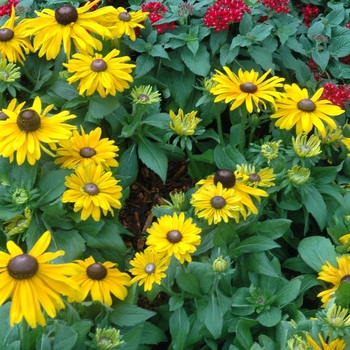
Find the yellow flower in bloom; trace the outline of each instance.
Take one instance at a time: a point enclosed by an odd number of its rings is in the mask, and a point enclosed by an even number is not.
[[[135,28],[144,28],[143,24],[146,20],[148,16],[148,12],[144,12],[141,10],[134,12],[132,11],[128,12],[125,8],[121,7],[116,8],[112,7],[112,8],[108,14],[107,18],[112,27],[109,27],[113,37],[120,38],[124,35],[127,35],[132,41],[136,40]]]
[[[91,299],[100,301],[108,306],[112,306],[112,299],[111,294],[121,300],[125,299],[127,295],[127,286],[130,286],[130,276],[126,273],[121,271],[117,268],[117,264],[107,261],[103,263],[96,262],[94,258],[91,256],[84,260],[76,260],[77,265],[81,267],[81,273],[71,278],[74,282],[80,286],[82,294],[77,298],[68,297],[68,301],[71,302],[75,301],[80,302],[86,299],[89,293],[91,294]]]
[[[77,298],[80,293],[79,287],[67,277],[79,273],[79,267],[72,264],[53,264],[47,263],[56,258],[65,254],[62,250],[55,252],[45,252],[49,245],[51,240],[51,235],[49,231],[46,231],[35,244],[29,253],[24,253],[21,248],[12,241],[7,242],[7,249],[10,254],[0,251],[0,306],[11,296],[10,321],[11,327],[20,322],[24,318],[33,329],[38,324],[45,327],[46,321],[42,312],[41,308],[43,308],[49,317],[54,318],[59,310],[63,309],[65,306],[61,298],[61,295]]]
[[[168,257],[174,255],[176,259],[180,261],[182,265],[186,259],[187,263],[192,261],[190,254],[196,251],[196,246],[200,244],[201,240],[200,234],[201,230],[192,222],[192,218],[186,219],[184,214],[182,211],[179,215],[175,212],[173,216],[165,215],[159,218],[156,223],[153,223],[152,227],[146,230],[149,234],[146,243],[149,247],[150,251],[164,254]]]
[[[66,177],[66,182],[65,184],[69,189],[64,192],[62,198],[62,203],[74,202],[74,211],[77,212],[81,210],[81,219],[86,220],[91,216],[95,221],[99,221],[101,216],[101,209],[105,217],[110,212],[114,217],[114,212],[113,208],[121,209],[121,203],[119,200],[122,196],[122,187],[116,184],[120,181],[115,179],[110,171],[104,172],[102,165],[91,162],[87,167],[81,165],[77,167],[72,175]]]
[[[330,144],[340,140],[343,138],[342,130],[339,128],[338,128],[335,130],[331,129],[327,124],[326,129],[326,135],[324,136],[323,137],[317,129],[315,131],[315,135],[316,135],[320,138],[321,142],[321,144]]]
[[[337,304],[333,304],[327,311],[326,316],[327,323],[335,327],[346,327],[350,326],[350,315],[348,315],[348,309],[343,308],[340,306],[335,305]]]
[[[96,164],[101,164],[105,170],[109,170],[112,167],[116,167],[120,164],[114,158],[117,156],[118,146],[114,145],[115,140],[110,140],[106,138],[101,139],[102,130],[99,126],[88,134],[87,135],[81,125],[81,136],[77,130],[73,130],[73,135],[70,139],[59,141],[59,147],[56,152],[59,157],[55,160],[55,164],[62,164],[60,168],[64,168],[72,169],[79,165],[87,166],[90,162],[94,162]]]
[[[212,223],[216,224],[220,223],[222,220],[227,223],[230,218],[234,218],[237,223],[239,220],[239,212],[243,210],[241,202],[241,197],[235,190],[231,189],[223,188],[223,186],[220,182],[216,185],[213,183],[201,186],[196,192],[192,194],[191,204],[195,209],[195,214],[200,218],[205,218],[210,226]]]
[[[244,103],[248,112],[253,113],[254,105],[259,113],[261,103],[266,110],[265,100],[269,102],[273,105],[276,98],[280,98],[284,95],[275,89],[284,85],[280,83],[286,79],[278,77],[272,77],[266,80],[265,79],[271,71],[271,69],[269,70],[259,78],[259,73],[254,71],[253,68],[250,72],[239,69],[238,76],[227,67],[223,67],[225,74],[217,70],[212,79],[214,81],[218,84],[209,91],[213,94],[217,96],[213,102],[218,102],[224,100],[226,104],[234,101],[229,110],[233,110],[239,107]]]
[[[64,51],[69,58],[72,50],[72,42],[77,50],[81,53],[86,53],[93,54],[94,49],[101,51],[103,47],[102,42],[95,37],[92,33],[96,34],[103,38],[111,38],[111,32],[104,26],[99,23],[105,20],[105,15],[109,13],[111,7],[107,6],[93,11],[88,12],[93,6],[100,2],[100,0],[95,0],[91,2],[86,2],[84,6],[77,8],[69,4],[60,6],[55,10],[48,9],[44,9],[40,12],[36,10],[37,18],[24,19],[22,22],[25,29],[24,33],[29,36],[34,36],[33,42],[35,51],[38,51],[39,58],[45,55],[47,60],[55,59],[58,55],[63,44]]]
[[[21,76],[20,71],[19,73],[20,67],[16,67],[16,65],[12,63],[7,63],[7,59],[1,59],[0,57],[0,82],[3,82],[8,83],[13,82]],[[1,28],[0,30],[0,38],[1,36]]]
[[[294,165],[292,168],[287,171],[290,181],[297,185],[301,185],[307,182],[310,176],[310,170],[306,168],[298,166],[299,165]]]
[[[78,91],[80,95],[84,95],[85,91],[87,96],[92,95],[96,90],[101,97],[105,97],[109,94],[115,96],[117,91],[122,92],[130,87],[128,83],[133,81],[131,74],[132,68],[136,67],[135,64],[125,63],[131,59],[127,56],[117,57],[121,51],[114,49],[104,57],[102,54],[96,53],[92,57],[91,55],[78,53],[73,55],[73,58],[68,61],[68,63],[63,63],[70,73],[75,73],[66,80],[71,84],[78,81],[79,81]]]
[[[285,129],[289,130],[296,125],[296,134],[304,133],[307,134],[315,127],[319,130],[320,134],[324,137],[326,136],[326,131],[324,121],[332,130],[337,128],[336,122],[329,116],[340,116],[344,111],[338,106],[333,105],[329,100],[319,100],[323,92],[324,88],[321,88],[310,98],[306,88],[301,89],[298,85],[294,84],[290,85],[286,84],[284,87],[286,94],[284,97],[276,101],[277,109],[276,113],[272,114],[270,117],[277,120],[275,125],[281,129]]]
[[[134,87],[131,92],[130,94],[133,99],[133,103],[136,104],[140,104],[144,105],[149,104],[156,103],[161,101],[161,97],[160,99],[161,94],[157,91],[152,91],[152,87],[149,85],[145,86],[141,85],[143,86]]]
[[[270,161],[278,157],[279,146],[282,141],[283,140],[278,140],[280,141],[265,142],[261,147],[260,153],[268,160],[268,165],[270,162]]]
[[[1,122],[2,129],[0,133],[0,155],[4,157],[9,157],[11,163],[14,159],[14,155],[16,152],[16,160],[18,165],[23,164],[26,158],[29,164],[33,165],[41,158],[41,150],[50,155],[55,156],[46,147],[43,143],[47,143],[53,151],[56,149],[56,143],[71,136],[71,130],[76,127],[62,122],[76,117],[67,111],[63,111],[53,116],[48,116],[48,114],[54,107],[54,105],[49,105],[42,112],[42,104],[40,98],[37,96],[34,101],[32,107],[20,110],[20,105],[14,108],[14,105],[9,105],[10,109],[3,109],[2,111],[8,118]]]
[[[166,277],[165,271],[167,270],[169,263],[169,257],[162,255],[156,251],[151,251],[150,249],[146,249],[143,253],[136,253],[134,258],[129,263],[134,267],[128,270],[136,277],[132,277],[131,284],[139,281],[139,286],[144,285],[144,291],[151,291],[154,283],[160,285],[162,279]]]
[[[30,209],[29,208],[25,208],[24,213],[15,216],[11,219],[3,222],[4,228],[5,231],[8,236],[11,236],[16,235],[25,231],[29,226],[32,218],[32,214]]]
[[[320,332],[318,335],[321,345],[321,346],[308,334],[306,334],[306,338],[308,342],[308,346],[312,347],[313,350],[341,350],[345,349],[346,345],[344,341],[344,340],[338,338],[334,340],[329,343],[326,343],[321,334]]]
[[[350,256],[342,255],[341,257],[337,257],[337,263],[338,267],[333,267],[327,260],[325,265],[322,266],[322,271],[318,275],[318,279],[334,284],[331,288],[319,293],[317,296],[320,297],[323,304],[322,307],[326,306],[333,296],[340,284],[344,279],[348,281],[350,280]]]
[[[320,146],[321,140],[315,135],[311,135],[309,139],[306,138],[309,137],[305,134],[301,133],[296,136],[296,138],[292,138],[293,147],[295,152],[299,157],[303,157],[307,158],[314,157],[321,153],[322,152]]]
[[[17,99],[15,98],[11,100],[6,109],[11,111],[17,114],[21,111],[22,108],[25,104],[25,102],[23,102],[17,105]],[[5,113],[3,108],[0,112],[0,121],[2,121],[8,119],[8,117]]]
[[[273,172],[273,168],[267,168],[269,167],[264,168],[257,172],[255,166],[250,164],[249,165],[245,164],[241,164],[243,165],[237,165],[237,171],[243,175],[248,176],[247,180],[243,180],[246,185],[253,187],[263,187],[267,188],[268,187],[275,186],[275,183],[273,181],[276,177],[274,173]]]
[[[169,115],[172,120],[170,123],[170,128],[176,132],[179,135],[189,136],[194,134],[198,124],[198,123],[202,120],[196,117],[197,111],[193,111],[189,113],[185,114],[184,113],[182,109],[180,108],[177,115],[171,110],[170,109]]]
[[[28,55],[33,49],[32,45],[27,35],[24,31],[24,27],[21,21],[16,27],[14,22],[20,17],[15,17],[15,9],[16,8],[12,7],[11,14],[10,18],[4,23],[0,29],[0,47],[1,57],[8,60],[10,62],[17,62],[23,63],[26,57],[24,54]]]

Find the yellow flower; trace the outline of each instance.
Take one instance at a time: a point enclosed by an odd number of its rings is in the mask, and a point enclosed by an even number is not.
[[[317,135],[320,139],[322,144],[330,144],[340,140],[343,138],[342,130],[339,128],[338,128],[335,130],[331,129],[327,124],[326,129],[326,135],[324,136],[323,137],[317,129],[315,131],[315,135]]]
[[[282,141],[283,140],[278,140],[280,141],[265,142],[261,147],[260,153],[268,160],[268,165],[270,162],[270,161],[278,157],[279,146]]]
[[[287,171],[290,181],[297,185],[301,185],[307,182],[310,176],[310,170],[306,168],[298,166],[299,165],[294,165],[292,168]]]
[[[55,164],[62,164],[60,168],[64,168],[72,169],[79,165],[87,166],[90,162],[94,162],[96,164],[101,164],[105,170],[109,170],[112,167],[116,167],[120,164],[114,159],[117,156],[118,146],[114,145],[115,140],[110,140],[106,138],[101,139],[102,130],[99,126],[88,134],[87,135],[81,125],[81,136],[77,130],[73,130],[73,136],[69,139],[60,141],[58,145],[62,148],[58,148],[56,152],[59,157],[55,160]]]
[[[29,208],[25,208],[24,213],[15,216],[11,219],[3,222],[5,232],[6,232],[8,236],[11,236],[16,235],[25,231],[29,226],[32,218],[32,214],[30,209]]]
[[[327,310],[326,317],[327,321],[329,325],[331,325],[335,327],[346,327],[350,326],[350,315],[348,315],[348,309],[343,308],[334,304]]]
[[[295,152],[299,157],[303,157],[307,158],[314,157],[321,153],[322,152],[320,146],[321,140],[315,135],[311,135],[309,139],[306,138],[309,137],[305,134],[301,133],[296,136],[296,138],[292,138],[293,147]]]
[[[200,245],[201,239],[200,235],[201,230],[192,221],[192,217],[186,220],[183,211],[179,215],[175,212],[173,216],[165,215],[159,218],[156,223],[153,223],[152,227],[146,230],[149,234],[146,243],[149,247],[149,251],[166,254],[169,257],[173,255],[182,265],[186,259],[187,263],[192,261],[190,254],[196,251],[196,245]]]
[[[16,67],[16,65],[12,63],[7,63],[7,59],[1,59],[0,57],[0,82],[8,83],[13,82],[21,76],[20,71],[19,73],[20,67]],[[1,29],[0,31],[0,38],[1,36]]]
[[[245,103],[247,111],[252,114],[254,107],[254,105],[259,113],[261,104],[266,108],[265,100],[269,102],[273,105],[275,104],[274,99],[282,97],[282,93],[276,91],[276,87],[282,87],[284,84],[280,83],[286,79],[278,77],[272,77],[266,80],[267,75],[271,72],[271,69],[269,70],[259,78],[259,73],[254,71],[253,68],[250,72],[239,69],[238,76],[227,67],[223,67],[227,75],[217,70],[212,79],[214,81],[218,84],[209,91],[213,94],[217,96],[213,102],[218,102],[223,100],[227,103],[233,102],[229,110],[233,110]]]
[[[49,246],[51,239],[50,231],[46,231],[35,244],[29,253],[24,253],[21,248],[12,241],[7,242],[8,254],[4,252],[0,251],[0,306],[12,295],[12,301],[10,311],[10,323],[11,327],[20,322],[24,318],[33,329],[38,324],[45,327],[46,321],[42,312],[41,308],[43,308],[49,317],[54,318],[58,311],[65,307],[60,295],[64,295],[75,298],[79,295],[80,291],[78,286],[67,277],[79,273],[79,268],[73,264],[53,264],[47,263],[56,258],[65,254],[62,250],[55,252],[44,252]]]
[[[96,53],[92,56],[87,54],[78,53],[73,55],[73,58],[68,61],[68,63],[63,63],[70,73],[75,73],[66,80],[71,84],[78,81],[79,81],[78,90],[80,95],[84,95],[85,91],[88,97],[97,91],[101,97],[105,97],[109,94],[115,96],[117,91],[122,92],[130,87],[128,83],[133,81],[131,73],[136,64],[125,63],[131,58],[127,56],[117,57],[121,51],[114,49],[104,57],[101,53]]]
[[[151,251],[150,249],[146,249],[143,253],[136,253],[134,259],[129,262],[134,267],[128,270],[135,276],[131,281],[131,285],[132,284],[139,281],[139,286],[144,285],[144,291],[151,291],[154,283],[160,285],[162,279],[166,277],[165,271],[167,270],[169,263],[169,257],[162,255],[156,251]]]
[[[344,235],[339,238],[339,242],[343,245],[347,244],[350,239],[350,233]]]
[[[322,266],[322,271],[320,271],[318,275],[318,279],[334,284],[331,288],[319,293],[317,296],[320,297],[323,304],[322,307],[325,307],[331,299],[342,281],[350,278],[350,256],[343,255],[336,258],[338,267],[333,267],[327,260],[325,265]]]
[[[135,41],[136,39],[135,28],[145,28],[141,23],[145,22],[148,16],[148,12],[144,12],[141,10],[134,12],[132,11],[128,12],[125,8],[121,7],[115,8],[113,6],[107,17],[108,21],[113,25],[109,28],[111,32],[113,37],[120,38],[125,34],[125,35],[129,36],[130,40]]]
[[[227,223],[230,218],[234,218],[237,223],[239,219],[239,212],[243,210],[243,207],[241,203],[241,196],[233,189],[224,188],[220,181],[216,186],[213,182],[204,185],[197,190],[192,196],[190,203],[195,209],[195,213],[199,218],[203,218],[207,220],[209,225],[213,224],[219,224],[222,220]]]
[[[290,85],[286,84],[284,87],[287,96],[276,101],[277,109],[276,113],[272,114],[270,118],[278,119],[275,125],[281,129],[285,129],[289,130],[296,125],[296,134],[304,133],[307,134],[315,127],[319,130],[320,134],[324,137],[326,136],[326,131],[324,121],[332,130],[337,128],[336,122],[329,116],[337,116],[345,112],[339,106],[335,106],[329,100],[319,100],[324,90],[322,87],[310,98],[306,88],[301,89],[298,85],[294,84]]]
[[[275,182],[272,182],[276,177],[274,173],[273,172],[273,168],[268,168],[268,167],[261,169],[258,173],[256,170],[254,165],[248,164],[250,165],[244,164],[240,165],[237,165],[237,171],[243,175],[241,176],[248,176],[247,180],[243,180],[246,185],[253,187],[268,187],[275,186]]]
[[[0,155],[10,158],[11,163],[14,159],[14,155],[16,152],[16,160],[18,165],[23,164],[26,158],[29,164],[34,165],[41,156],[41,150],[50,155],[55,156],[46,147],[43,143],[48,144],[52,150],[56,149],[56,143],[71,136],[71,130],[76,127],[62,122],[76,117],[67,111],[63,111],[53,116],[48,116],[48,114],[54,107],[54,105],[49,105],[42,112],[42,104],[40,98],[37,96],[34,101],[32,107],[20,110],[20,105],[14,108],[14,105],[9,104],[10,109],[3,109],[2,111],[8,118],[2,121],[2,129],[0,133]]]
[[[81,267],[81,273],[71,278],[74,282],[80,286],[82,294],[77,298],[68,297],[68,301],[71,302],[75,301],[80,302],[86,299],[89,293],[91,294],[91,298],[93,301],[97,300],[109,306],[112,306],[112,300],[111,293],[120,300],[124,300],[128,294],[126,286],[130,286],[130,277],[127,273],[119,271],[117,264],[107,261],[103,263],[96,262],[94,258],[91,256],[84,260],[76,260],[77,265]]]
[[[101,216],[101,209],[104,216],[106,216],[109,211],[114,217],[114,212],[113,208],[121,209],[121,203],[119,200],[122,196],[122,187],[116,184],[120,181],[115,179],[110,171],[104,172],[102,165],[91,162],[88,166],[85,167],[81,165],[77,167],[72,175],[66,177],[66,182],[65,184],[69,189],[64,192],[62,198],[62,202],[65,203],[69,202],[74,203],[74,211],[77,212],[81,210],[81,219],[86,220],[91,216],[95,221],[99,221]]]
[[[24,27],[21,21],[16,27],[14,22],[20,17],[15,17],[15,9],[16,8],[12,7],[11,14],[10,18],[6,21],[0,29],[0,47],[1,57],[8,60],[10,62],[17,62],[23,63],[26,57],[24,54],[28,55],[33,49],[32,45],[27,35],[24,31]]]
[[[334,340],[327,344],[320,333],[318,333],[318,336],[321,343],[321,347],[309,334],[306,334],[306,338],[308,342],[308,345],[314,350],[341,350],[345,349],[346,345],[344,341],[344,340],[338,338]]]
[[[202,120],[196,117],[197,111],[193,111],[189,113],[185,114],[184,113],[182,109],[180,108],[177,115],[171,110],[170,109],[169,115],[172,120],[170,123],[170,128],[176,132],[179,135],[189,136],[194,134],[198,124],[198,123]]]
[[[142,85],[143,86],[134,87],[131,92],[131,94],[130,94],[133,99],[133,103],[136,104],[140,104],[144,105],[149,104],[156,103],[161,101],[161,97],[160,99],[161,94],[157,91],[152,91],[152,87],[149,85],[146,86]]]
[[[22,108],[25,104],[25,102],[23,102],[18,105],[17,104],[17,99],[15,98],[11,100],[6,109],[11,111],[17,114],[21,111]],[[0,121],[7,120],[8,118],[8,117],[5,113],[3,108],[0,112]]]
[[[342,142],[346,147],[349,152],[350,150],[350,138],[344,138],[341,140]],[[350,156],[350,153],[348,153],[347,156]]]
[[[99,23],[105,20],[105,16],[111,9],[110,5],[93,11],[87,12],[101,0],[95,0],[91,2],[87,2],[84,6],[77,8],[69,4],[60,6],[55,10],[47,9],[43,9],[42,12],[35,11],[38,17],[36,18],[25,19],[22,21],[25,28],[25,34],[29,36],[34,36],[33,42],[35,51],[39,51],[39,57],[46,55],[47,60],[55,59],[58,55],[63,44],[64,51],[69,58],[72,50],[72,42],[77,50],[81,53],[86,53],[93,54],[94,49],[101,51],[103,47],[102,42],[95,37],[92,33],[96,34],[103,38],[111,38],[111,32],[104,26]]]

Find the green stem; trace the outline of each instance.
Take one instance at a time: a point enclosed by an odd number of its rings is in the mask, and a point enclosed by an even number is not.
[[[240,137],[239,148],[241,153],[243,153],[245,144],[245,129],[247,118],[247,111],[245,110],[240,109],[241,119]]]
[[[27,78],[31,83],[35,85],[37,82],[35,78],[33,77],[25,66],[26,65],[22,65],[21,68],[23,72]]]
[[[162,283],[161,282],[160,287],[162,290],[164,292],[171,296],[180,296],[174,292],[169,288],[167,287]]]
[[[21,349],[24,350],[30,350],[29,331],[29,326],[26,320],[23,318],[21,322],[20,332],[21,334]]]
[[[216,115],[217,127],[219,138],[220,145],[223,147],[225,146],[222,129],[221,115],[220,111],[220,107],[218,103],[215,104]]]
[[[251,127],[250,132],[248,143],[248,146],[251,142],[252,143],[253,138],[255,130],[256,130],[256,127],[252,126],[254,127]]]
[[[190,164],[192,168],[195,179],[196,182],[202,178],[201,173],[199,169],[196,161],[191,150],[190,149],[186,147],[186,151],[190,161]]]

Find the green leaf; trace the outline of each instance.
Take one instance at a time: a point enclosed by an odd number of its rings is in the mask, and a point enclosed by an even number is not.
[[[219,31],[221,32],[212,31],[210,35],[210,41],[209,39],[210,48],[213,54],[217,53],[218,50],[221,45],[222,45],[226,42],[227,38],[228,31]],[[230,46],[229,44],[225,44],[225,45],[229,47]]]
[[[219,169],[229,169],[233,171],[236,169],[236,165],[239,164],[246,164],[247,162],[244,157],[238,150],[237,148],[228,144],[223,148],[219,145],[216,146],[214,152],[214,159],[216,164]]]
[[[197,279],[190,273],[187,273],[182,270],[179,270],[176,276],[176,280],[178,285],[180,289],[190,294],[199,297],[201,297],[201,293],[199,283]]]
[[[170,333],[172,338],[172,342],[171,344],[174,350],[183,350],[186,340],[188,332],[189,334],[190,325],[189,320],[184,308],[182,307],[174,311],[171,315],[169,321]]]
[[[250,55],[258,65],[262,67],[265,71],[267,71],[272,68],[272,70],[274,69],[275,65],[272,60],[273,56],[271,54],[271,50],[268,48],[257,46],[253,46],[250,51]]]
[[[247,319],[240,319],[237,323],[236,329],[236,333],[237,339],[240,342],[244,349],[250,349],[253,344],[253,340],[250,328],[256,325],[258,321]]]
[[[263,24],[255,25],[253,29],[252,29],[250,33],[254,35],[254,41],[262,41],[268,37],[269,36],[270,36],[272,28],[273,28],[272,25],[268,25],[264,23]]]
[[[115,307],[111,314],[111,322],[120,327],[127,326],[133,326],[143,322],[155,315],[156,313],[152,311],[144,309],[132,304],[122,304]]]
[[[76,88],[68,83],[62,80],[58,79],[54,84],[50,86],[49,90],[52,91],[60,97],[66,100],[70,100],[79,96],[79,94]]]
[[[181,57],[187,67],[195,74],[200,76],[205,77],[208,75],[211,68],[211,66],[209,62],[209,54],[206,48],[203,44],[200,44],[198,50],[195,56],[187,46],[182,49],[181,53]]]
[[[220,49],[220,64],[223,66],[230,63],[236,58],[239,53],[239,47],[237,46],[232,49],[230,49],[230,45],[226,43]]]
[[[253,27],[253,23],[252,18],[249,13],[245,12],[239,24],[239,32],[244,35],[251,31]]]
[[[168,163],[168,159],[162,150],[149,140],[146,138],[140,138],[138,145],[138,154],[141,161],[149,168],[159,175],[159,176],[165,184],[166,179]]]
[[[267,220],[260,222],[253,223],[254,227],[254,231],[258,234],[269,238],[274,240],[282,236],[289,229],[292,222],[291,220],[287,219],[269,219],[271,220]]]
[[[117,170],[117,175],[121,180],[119,184],[124,188],[129,186],[134,183],[137,177],[138,171],[137,145],[134,143],[126,150],[122,153],[119,159],[119,166]]]
[[[143,325],[139,325],[138,327],[132,328],[127,328],[127,332],[123,331],[121,333],[123,337],[122,339],[125,343],[122,344],[122,349],[125,350],[139,350],[140,348],[141,337],[143,329]]]
[[[287,304],[290,303],[296,299],[300,291],[301,281],[297,279],[293,279],[282,286],[282,288],[279,288],[276,294],[276,297],[273,304],[277,304],[280,308]]]
[[[236,246],[235,251],[236,254],[239,255],[244,254],[242,253],[258,252],[269,250],[280,247],[280,245],[271,239],[267,237],[261,236],[256,236],[254,237],[250,237],[242,241]]]
[[[244,254],[239,257],[242,258],[242,263],[245,268],[249,271],[269,276],[275,277],[279,277],[279,275],[270,261],[267,257],[265,252],[256,252],[254,253]]]
[[[136,73],[135,79],[137,79],[143,76],[149,72],[155,65],[156,64],[155,60],[151,55],[147,53],[143,53],[137,57],[136,62],[135,75]]]
[[[329,62],[330,56],[330,55],[329,51],[319,51],[313,50],[312,53],[312,58],[321,69],[323,73],[325,71]]]
[[[145,344],[149,345],[158,344],[158,343],[167,341],[167,338],[163,330],[153,324],[149,322],[144,322],[143,324],[143,328],[141,338],[141,344]]]
[[[174,296],[171,296],[168,302],[169,306],[169,311],[173,311],[183,306],[184,300],[181,296],[177,295],[172,295]]]
[[[119,105],[119,101],[117,97],[116,96],[108,95],[106,97],[102,97],[99,95],[94,94],[96,95],[93,95],[89,103],[88,110],[88,116],[90,116],[97,119],[100,119],[106,116],[114,111]]]
[[[76,322],[71,326],[77,333],[78,334],[77,345],[78,345],[84,342],[88,333],[92,326],[92,321],[88,320],[81,320],[83,321]]]
[[[298,251],[302,258],[313,270],[317,272],[321,271],[321,267],[326,264],[324,263],[327,261],[334,266],[337,266],[336,255],[334,247],[330,240],[327,238],[318,236],[304,238],[301,242],[298,247]]]
[[[322,34],[324,29],[324,24],[320,21],[316,21],[318,22],[313,23],[309,29],[307,34],[308,38],[312,41],[314,41],[313,37],[314,35],[318,35]]]
[[[261,325],[268,327],[272,327],[278,324],[281,320],[282,310],[276,307],[272,306],[267,311],[266,309],[261,312],[257,318],[257,319]]]
[[[344,57],[350,54],[350,39],[349,35],[342,35],[340,36],[334,37],[332,38],[328,47],[328,50],[332,56],[337,57]]]
[[[350,285],[348,282],[344,281],[342,281],[335,292],[334,296],[335,298],[335,304],[345,309],[349,309],[350,305],[350,301],[349,297],[350,293]]]
[[[205,316],[204,321],[207,328],[213,337],[215,339],[219,339],[221,335],[222,331],[223,323],[223,318],[220,312],[220,308],[219,307],[218,302],[214,294],[212,294],[209,299],[208,305],[206,309],[205,310]]]
[[[68,176],[73,171],[60,169],[58,170],[54,170],[47,173],[44,177],[40,179],[38,183],[38,187],[40,190],[41,195],[37,201],[37,207],[39,207],[49,203],[53,201],[57,198],[62,195],[66,188],[64,184],[65,182],[65,176]]]
[[[59,329],[57,333],[55,335],[52,346],[52,350],[67,350],[74,349],[78,336],[77,332],[71,327],[64,327]]]
[[[166,52],[162,46],[163,45],[156,44],[158,45],[153,45],[152,50],[151,48],[150,54],[154,57],[159,57],[167,59],[169,59],[168,53]]]

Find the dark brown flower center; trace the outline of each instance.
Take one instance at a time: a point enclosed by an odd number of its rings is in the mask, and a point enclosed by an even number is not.
[[[342,283],[344,281],[350,284],[350,275],[345,275],[341,280]]]
[[[85,147],[81,149],[79,153],[83,158],[90,158],[96,154],[96,152],[93,148],[87,147]]]
[[[176,230],[172,230],[167,233],[167,238],[170,243],[177,243],[181,241],[182,237],[182,235],[180,231]]]
[[[99,193],[99,189],[97,185],[93,183],[89,183],[84,186],[84,190],[87,194],[92,195],[97,195]]]
[[[249,176],[249,181],[254,182],[259,182],[261,179],[259,175],[255,173],[251,174]]]
[[[236,181],[236,179],[234,173],[230,170],[220,169],[222,170],[217,170],[214,176],[214,183],[216,186],[218,182],[221,182],[224,188],[230,188],[234,186]]]
[[[0,112],[0,120],[4,120],[8,119],[8,117],[4,112]]]
[[[63,5],[65,6],[58,7],[55,11],[55,18],[58,23],[62,25],[68,25],[77,21],[78,17],[78,13],[76,8],[74,6],[70,5]]]
[[[36,111],[29,109],[27,109],[20,112],[17,118],[17,125],[20,130],[24,132],[32,132],[37,130],[40,128],[41,122],[40,116],[38,115]]]
[[[121,12],[118,17],[121,21],[129,22],[131,19],[131,15],[127,12]]]
[[[156,270],[156,265],[154,263],[150,263],[146,265],[144,269],[145,272],[150,275],[151,274],[155,272]]]
[[[211,204],[213,208],[218,209],[219,209],[223,208],[226,204],[226,200],[221,196],[215,196],[210,200],[210,204]]]
[[[297,103],[297,107],[302,111],[307,112],[312,112],[316,109],[316,105],[312,100],[308,99],[303,99]]]
[[[28,279],[32,277],[37,273],[39,266],[37,260],[33,257],[27,254],[21,254],[11,259],[7,267],[8,272],[11,277],[18,280]]]
[[[240,84],[240,89],[242,92],[249,93],[255,93],[257,90],[257,86],[254,84],[250,82],[245,82],[247,83]]]
[[[0,30],[0,40],[1,42],[5,42],[10,41],[14,36],[14,31],[8,28],[3,28],[1,29]]]
[[[105,61],[102,59],[95,59],[91,64],[91,69],[96,72],[101,72],[106,70],[107,69],[107,65]]]
[[[100,280],[104,279],[107,275],[107,270],[102,264],[98,263],[94,263],[90,265],[89,265],[86,271],[87,276],[91,279],[96,280]]]
[[[138,96],[138,100],[145,102],[148,102],[150,98],[149,97],[147,94],[139,94]]]

